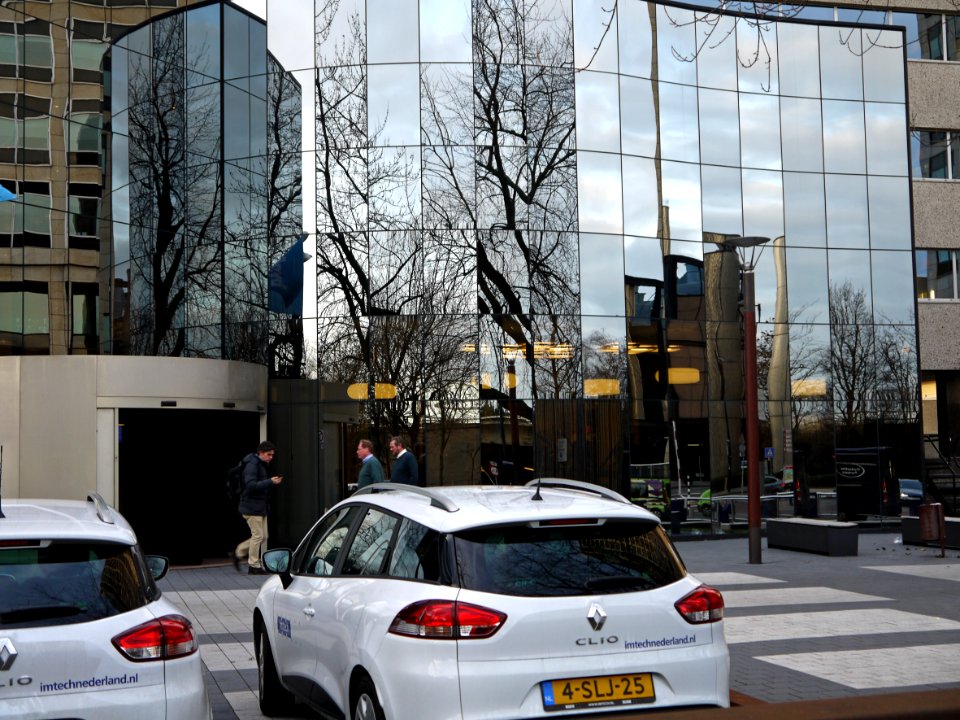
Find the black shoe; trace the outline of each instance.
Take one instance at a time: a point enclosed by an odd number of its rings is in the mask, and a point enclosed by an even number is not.
[[[231,555],[234,567],[237,572],[241,572],[240,563],[240,558],[238,558],[234,552]]]
[[[248,575],[264,575],[269,573],[261,568],[250,566],[248,569]]]

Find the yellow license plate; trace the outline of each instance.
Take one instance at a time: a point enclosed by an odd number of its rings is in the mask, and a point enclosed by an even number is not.
[[[582,708],[629,705],[655,702],[655,692],[651,673],[632,674],[577,678],[541,682],[542,701],[546,711]]]

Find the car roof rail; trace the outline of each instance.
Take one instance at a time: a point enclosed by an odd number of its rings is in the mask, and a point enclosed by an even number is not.
[[[449,512],[457,512],[460,508],[447,497],[433,488],[429,488],[396,483],[385,482],[371,484],[357,490],[352,496],[382,492],[396,491],[407,492],[429,498],[431,506],[439,508]]]
[[[592,493],[608,499],[632,505],[630,501],[622,495],[609,488],[591,483],[571,479],[559,478],[538,478],[530,481],[526,483],[526,487],[545,487],[576,490]]]
[[[115,524],[108,505],[98,493],[89,493],[86,501],[93,502],[97,515],[101,521],[111,524]]]

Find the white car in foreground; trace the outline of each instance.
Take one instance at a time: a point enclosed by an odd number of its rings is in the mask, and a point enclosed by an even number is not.
[[[275,549],[264,554],[265,567],[275,573],[258,593],[253,620],[262,712],[281,715],[296,699],[331,717],[359,720],[420,720],[539,717],[685,706],[729,706],[729,657],[723,634],[723,601],[719,592],[690,577],[656,517],[610,490],[571,480],[544,480],[526,487],[416,487],[381,484],[368,486],[332,508],[307,534],[295,552]]]
[[[208,720],[212,714],[203,681],[197,634],[178,608],[162,597],[155,583],[167,570],[166,558],[142,556],[134,532],[124,518],[94,494],[87,501],[4,499],[0,521],[0,717],[33,720],[56,718],[87,718],[93,720]]]

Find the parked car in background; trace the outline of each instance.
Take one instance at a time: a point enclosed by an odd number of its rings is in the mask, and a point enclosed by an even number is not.
[[[97,720],[208,720],[212,713],[204,685],[197,634],[178,608],[162,597],[155,583],[168,570],[166,558],[142,556],[132,527],[95,493],[85,501],[4,499],[0,519],[0,717],[33,720],[56,718],[93,718]]]
[[[689,575],[657,518],[611,490],[574,481],[541,479],[526,486],[417,487],[380,484],[364,487],[322,516],[294,551],[279,549],[264,553],[264,566],[276,574],[263,585],[256,600],[253,625],[261,710],[268,715],[283,714],[296,699],[330,716],[357,719],[524,718],[686,706],[729,706],[729,658],[723,632],[722,594]]]
[[[901,478],[899,481],[900,493],[900,500],[902,511],[906,514],[915,516],[919,514],[919,507],[924,501],[924,493],[922,483],[919,479],[905,479]]]

